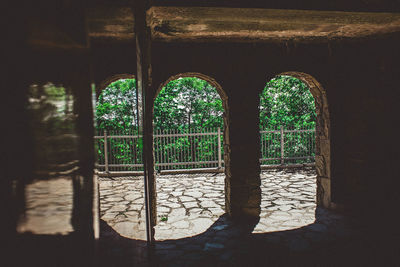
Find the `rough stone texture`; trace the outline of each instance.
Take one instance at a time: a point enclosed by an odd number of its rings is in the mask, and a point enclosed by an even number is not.
[[[330,117],[327,97],[326,92],[315,78],[308,74],[297,72],[286,72],[282,75],[288,75],[302,80],[307,85],[315,100],[315,108],[317,116],[316,123],[316,141],[315,139],[316,149],[315,160],[317,175],[317,205],[326,208],[331,208],[331,186],[330,182],[331,176],[331,168],[330,129],[331,129],[330,122]]]
[[[30,232],[34,234],[60,234],[65,235],[73,232],[73,228],[71,224],[72,203],[73,198],[72,183],[71,179],[69,178],[60,178],[47,181],[37,181],[31,184],[26,187],[26,209],[25,216],[21,216],[17,230],[19,233]]]
[[[186,259],[199,259],[198,264],[218,264],[218,257],[229,260],[220,265],[250,265],[258,261],[272,265],[294,265],[300,262],[310,266],[330,264],[340,266],[347,265],[390,265],[390,260],[398,261],[398,217],[396,213],[400,202],[398,171],[400,144],[397,128],[399,117],[396,111],[400,101],[398,88],[400,73],[400,36],[396,24],[386,22],[393,16],[386,14],[372,13],[383,18],[382,22],[364,23],[339,21],[339,28],[334,23],[323,29],[310,25],[310,31],[330,32],[347,38],[275,38],[269,39],[245,38],[257,36],[256,27],[265,28],[255,20],[251,33],[237,33],[237,40],[227,31],[228,38],[212,39],[198,38],[195,42],[170,38],[151,42],[153,83],[148,95],[155,97],[159,85],[178,73],[192,72],[201,73],[215,79],[227,95],[229,104],[225,151],[230,155],[227,170],[226,207],[234,206],[238,213],[253,209],[245,205],[248,199],[244,196],[235,207],[231,185],[239,185],[246,192],[257,192],[258,174],[258,96],[267,80],[283,72],[298,71],[312,75],[324,88],[329,105],[323,105],[329,112],[330,128],[324,127],[319,136],[330,131],[329,139],[321,140],[320,150],[325,162],[329,161],[325,155],[330,148],[330,168],[319,170],[327,176],[318,180],[317,195],[324,194],[324,202],[345,209],[352,215],[364,215],[365,228],[341,228],[329,212],[317,208],[317,223],[326,225],[330,234],[318,235],[325,227],[315,226],[306,231],[291,230],[274,234],[258,234],[261,240],[245,242],[252,225],[247,225],[241,239],[235,239],[239,231],[234,227],[227,227],[216,234],[211,230],[196,238],[184,239],[172,244],[176,249],[157,253],[164,264],[170,260],[177,265],[184,265]],[[95,247],[90,240],[93,236],[93,187],[91,183],[93,150],[90,90],[91,76],[97,84],[115,74],[135,73],[136,49],[133,39],[108,41],[104,39],[87,38],[85,10],[88,6],[81,1],[42,1],[36,5],[24,5],[18,0],[4,13],[8,26],[4,37],[6,70],[3,84],[6,123],[2,165],[3,175],[1,182],[2,209],[7,216],[1,221],[2,236],[8,246],[3,253],[15,256],[11,265],[18,265],[18,259],[28,265],[53,266],[91,265],[89,259],[95,258],[90,250]],[[82,176],[75,178],[74,188],[73,215],[74,233],[68,236],[15,234],[17,216],[23,209],[25,185],[33,181],[32,170],[38,167],[36,153],[48,148],[63,156],[62,150],[73,148],[68,145],[43,144],[44,139],[34,137],[33,131],[42,129],[25,105],[29,102],[29,85],[51,82],[70,88],[74,97],[74,116],[79,122],[79,130],[73,133],[79,140],[79,146],[74,147]],[[362,11],[399,11],[399,2],[392,0],[363,0],[326,2],[285,0],[275,4],[268,2],[264,6],[282,6],[289,9],[298,8]],[[103,224],[103,233],[111,234],[109,239],[103,237],[102,264],[111,266],[132,261],[132,245],[140,257],[147,257],[145,244],[118,236]],[[284,249],[286,242],[292,248],[306,248],[311,242],[296,236],[300,231],[308,238],[320,239],[310,249],[297,254],[290,249]],[[279,27],[292,23],[306,35],[307,25],[296,25],[307,12],[299,11],[292,21],[283,21]],[[106,1],[100,1],[110,13],[113,5],[122,6],[131,5],[130,1]],[[184,25],[189,29],[193,23],[191,34],[204,34],[204,28],[199,27],[199,19]],[[125,32],[114,24],[106,30],[108,34]],[[169,32],[168,23],[153,30]],[[239,246],[238,250],[222,250],[221,246]],[[215,226],[222,226],[230,220],[220,219]],[[253,5],[229,0],[240,6]],[[98,1],[90,1],[90,6],[98,7]],[[180,249],[184,247],[191,251],[184,255]],[[282,203],[284,211],[289,208],[290,203]],[[325,197],[330,187],[331,201]],[[131,253],[124,254],[118,248],[124,248]],[[111,24],[121,20],[110,19]],[[16,248],[10,245],[18,240]],[[48,156],[45,161],[55,159]],[[126,22],[132,26],[132,19]],[[139,266],[143,261],[133,263]],[[88,72],[91,65],[93,74]]]
[[[268,171],[261,174],[262,199],[261,204],[261,217],[259,222],[252,225],[243,224],[229,218],[222,210],[224,201],[223,192],[223,175],[171,175],[157,177],[158,187],[158,207],[168,207],[160,216],[155,235],[157,239],[149,257],[149,251],[143,251],[144,241],[140,242],[134,233],[125,233],[125,226],[131,227],[132,221],[128,217],[124,223],[115,223],[103,217],[100,251],[108,252],[100,255],[102,264],[136,262],[147,266],[191,266],[209,265],[214,266],[243,266],[247,264],[254,266],[265,266],[266,261],[274,266],[290,266],[297,265],[318,266],[326,263],[326,255],[335,255],[328,260],[332,265],[363,263],[371,263],[377,252],[376,248],[373,244],[382,244],[382,241],[368,234],[370,230],[346,217],[321,208],[316,208],[316,174],[314,170],[302,171]],[[113,184],[116,195],[125,188],[134,188],[132,184],[140,184],[141,180],[130,178],[119,178],[111,182],[104,178],[100,178],[101,192],[109,193]],[[215,203],[222,208],[216,211],[209,207],[184,207],[191,199],[184,197],[186,193],[192,195],[195,191],[197,196],[193,196],[198,203],[204,202]],[[396,259],[394,252],[384,254],[387,260]],[[103,200],[101,205],[105,206],[112,203]],[[212,184],[212,189],[204,186]],[[365,256],[362,251],[369,251]],[[162,221],[163,216],[168,221]],[[178,206],[170,205],[175,202]]]
[[[366,201],[372,205],[377,205],[376,199],[382,199],[382,203],[395,203],[398,199],[394,190],[398,185],[395,172],[391,168],[398,158],[398,139],[394,131],[387,127],[397,120],[392,111],[399,99],[396,86],[399,75],[397,46],[400,40],[397,34],[378,35],[348,40],[315,40],[306,44],[299,40],[290,40],[283,42],[254,42],[250,44],[230,42],[166,42],[156,41],[152,43],[152,79],[153,85],[151,95],[155,97],[160,85],[180,73],[202,73],[202,77],[216,81],[227,95],[228,107],[225,114],[228,119],[225,123],[225,148],[226,176],[239,180],[245,177],[254,184],[242,190],[249,192],[256,188],[257,174],[257,144],[251,142],[259,139],[257,132],[257,96],[264,87],[265,82],[276,75],[290,71],[294,75],[307,73],[316,79],[304,78],[312,89],[320,115],[318,120],[317,169],[320,175],[317,202],[325,207],[340,207],[360,212]],[[123,43],[108,46],[98,44],[94,45],[96,62],[100,69],[96,73],[97,80],[101,81],[112,75],[120,73],[133,73],[131,61],[125,59],[135,57]],[[226,206],[231,207],[231,184],[228,179],[225,190],[227,195]],[[377,187],[373,181],[385,177],[385,182]],[[371,144],[370,140],[385,140],[383,145]],[[231,166],[241,168],[243,173],[231,170]],[[238,161],[231,162],[231,155],[238,155]],[[381,198],[371,197],[377,189]],[[380,93],[383,84],[387,88],[384,93]],[[107,59],[104,55],[113,55],[112,60]],[[373,155],[388,155],[388,161],[381,156]],[[377,171],[385,169],[385,175]],[[251,157],[254,163],[248,162]],[[243,153],[242,148],[248,151]],[[385,192],[389,188],[390,193]]]
[[[194,174],[190,175],[163,175],[157,177],[157,224],[155,228],[155,240],[177,239],[194,236],[202,233],[211,227],[225,212],[224,175],[220,174]],[[315,219],[316,197],[316,176],[313,170],[303,171],[273,171],[263,172],[261,176],[261,187],[262,193],[260,219],[252,233],[260,233],[287,230],[304,226],[313,223]],[[100,178],[100,197],[101,219],[122,236],[138,240],[145,240],[145,227],[143,181],[142,177],[126,177],[113,180],[106,178]]]
[[[226,177],[225,184],[225,199],[226,211],[234,218],[242,219],[247,218],[257,218],[260,213],[260,203],[261,199],[259,174],[260,172],[259,156],[260,152],[258,127],[257,127],[259,112],[257,106],[251,104],[255,102],[258,103],[259,99],[257,94],[249,94],[245,97],[237,95],[234,90],[228,100],[226,91],[213,79],[203,74],[197,73],[184,73],[169,77],[159,88],[158,91],[169,81],[181,77],[198,77],[208,81],[216,87],[223,101],[224,109],[224,147],[225,173]],[[327,100],[325,91],[317,81],[311,76],[307,74],[298,72],[286,72],[282,75],[289,75],[301,79],[309,86],[310,90],[315,98],[317,114],[317,124],[316,129],[318,134],[316,138],[316,163],[318,174],[318,181],[323,177],[330,179],[330,159],[330,124]],[[235,80],[235,82],[224,80],[226,86],[232,90],[235,88],[262,88],[262,84],[254,81],[254,79],[243,79],[240,82]],[[317,203],[328,208],[330,207],[330,190],[317,189],[318,194]],[[249,107],[245,112],[238,108],[243,105]],[[322,151],[320,148],[320,142],[324,143]],[[253,92],[258,92],[258,90],[253,90]],[[156,96],[157,92],[153,95]]]
[[[146,228],[144,202],[144,189],[143,178],[127,179],[119,179],[113,180],[100,178],[99,182],[100,192],[100,219],[106,222],[116,231],[125,237],[138,239],[139,240],[146,240]]]

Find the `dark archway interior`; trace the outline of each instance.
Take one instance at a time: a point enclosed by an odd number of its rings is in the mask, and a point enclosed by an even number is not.
[[[278,4],[238,1],[147,1],[43,1],[29,5],[20,1],[9,3],[10,9],[4,14],[8,23],[4,38],[4,60],[8,67],[2,80],[4,119],[0,187],[1,203],[5,217],[1,222],[2,243],[7,244],[2,262],[7,266],[89,266],[141,264],[146,265],[210,264],[232,266],[273,264],[292,265],[350,265],[354,263],[368,265],[391,265],[398,262],[399,237],[397,209],[400,203],[398,170],[400,143],[397,132],[400,74],[400,5],[396,0],[376,1],[350,0],[331,3],[308,1],[302,3],[286,0]],[[152,105],[160,85],[178,73],[199,73],[218,81],[225,104],[225,155],[230,155],[225,164],[226,214],[222,216],[202,234],[193,237],[154,243],[148,247],[146,242],[122,237],[106,226],[99,218],[98,178],[94,173],[92,83],[98,88],[122,73],[134,74],[139,82],[143,100],[144,144],[149,205],[147,221],[155,223],[155,184],[151,152],[152,128]],[[293,230],[259,234],[251,233],[259,220],[261,199],[260,178],[259,94],[267,79],[281,73],[298,78],[307,83],[316,101],[317,121],[317,138],[318,207],[312,224]],[[21,230],[24,214],[39,216],[46,224],[31,221],[29,230]],[[49,83],[68,89],[65,98],[42,89]],[[68,99],[71,110],[62,112],[58,104]],[[28,200],[34,195],[38,196],[39,203]]]

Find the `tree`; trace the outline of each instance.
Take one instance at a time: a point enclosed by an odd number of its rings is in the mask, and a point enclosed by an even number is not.
[[[288,76],[278,76],[267,83],[263,91],[260,96],[260,129],[274,128],[282,126],[289,128],[294,128],[311,127],[315,126],[316,117],[314,99],[306,84],[296,78]]]
[[[110,84],[107,88],[103,90],[98,99],[95,115],[97,132],[101,135],[103,130],[107,130],[111,135],[113,131],[119,134],[132,134],[136,133],[138,124],[137,107],[137,92],[135,79],[120,79]],[[124,164],[141,163],[142,138],[136,138],[134,139],[108,139],[109,147],[110,151],[113,151],[112,155],[109,159],[110,162],[117,162],[120,164]],[[104,140],[100,139],[97,146],[98,156],[100,159],[104,159]]]
[[[100,95],[97,103],[95,116],[97,123],[97,130],[117,130],[121,131],[134,129],[138,124],[137,118],[136,87],[135,79],[120,79],[110,84]]]
[[[154,103],[154,121],[155,129],[160,130],[183,129],[202,128],[223,127],[222,113],[223,113],[222,101],[215,88],[205,81],[194,77],[186,77],[174,80],[170,82],[161,90]],[[129,129],[138,125],[137,121],[136,84],[134,79],[121,79],[110,84],[100,95],[96,106],[96,113],[97,129],[118,130]]]
[[[306,84],[296,78],[288,76],[277,76],[267,83],[263,91],[260,96],[260,129],[265,130],[276,129],[282,126],[286,129],[314,129],[316,117],[314,99]],[[312,131],[299,134],[295,132],[285,132],[284,137],[285,155],[292,157],[301,157],[311,152],[311,156],[316,153],[310,149],[310,145],[308,140],[313,139],[314,134]],[[281,157],[281,139],[275,134],[261,134],[262,143],[269,145],[263,151],[262,158],[267,158],[272,157],[269,155],[276,155],[273,157]],[[303,159],[293,160],[297,163],[302,163],[307,160]],[[279,161],[275,162],[271,161],[270,163],[278,163]]]
[[[223,112],[222,101],[216,89],[207,82],[198,78],[192,77],[186,77],[171,81],[161,90],[154,103],[154,126],[157,131],[165,131],[172,130],[184,132],[193,131],[204,131],[212,128],[223,127],[223,120],[222,116]],[[182,136],[173,140],[167,144],[155,142],[155,147],[164,152],[164,158],[168,157],[170,162],[180,162],[179,153],[172,153],[172,151],[190,151],[189,161],[201,161],[205,160],[215,153],[213,148],[217,142],[217,136],[210,136],[207,138],[201,138],[197,136]]]
[[[154,126],[155,130],[168,131],[172,130],[185,132],[196,129],[196,131],[203,129],[223,127],[222,112],[223,114],[222,101],[215,88],[205,81],[194,77],[178,78],[170,82],[163,88],[157,97],[154,104]],[[99,98],[96,109],[97,130],[103,130],[123,132],[128,133],[137,128],[136,99],[136,91],[135,80],[131,79],[122,79],[110,84],[102,93]],[[215,153],[211,149],[211,142],[216,143],[217,136],[207,139],[194,137],[190,138],[186,137],[177,138],[172,142],[160,144],[156,143],[155,147],[165,151],[169,149],[187,149],[191,148],[192,158],[194,161],[196,150],[201,152],[196,154],[198,160],[208,156],[211,153]],[[110,139],[110,149],[115,152],[113,156],[113,162],[137,162],[135,153],[131,154],[132,147],[140,148],[142,141],[123,141],[116,139]],[[168,152],[169,162],[179,161],[178,156]],[[99,144],[98,150],[100,158],[104,153],[103,148],[103,144]]]
[[[154,119],[155,129],[160,130],[175,129],[214,128],[223,126],[222,112],[223,113],[222,101],[216,89],[206,81],[193,77],[186,77],[171,81],[161,90],[154,103]]]
[[[174,131],[186,132],[191,131],[205,131],[212,128],[223,127],[223,110],[222,101],[216,89],[206,81],[193,77],[186,77],[170,81],[160,92],[154,102],[154,129],[161,132]],[[300,129],[300,128],[314,128],[316,115],[315,111],[314,100],[306,84],[295,78],[287,76],[278,76],[267,83],[260,97],[260,126],[262,130],[280,127]],[[110,84],[99,97],[96,109],[97,129],[102,130],[106,129],[110,131],[115,130],[121,133],[135,132],[138,125],[137,118],[136,85],[134,79],[122,79]],[[216,147],[217,137],[204,138],[181,136],[167,142],[155,141],[154,147],[165,152],[164,159],[168,158],[169,163],[180,161],[177,151],[191,151],[190,160],[194,161],[205,160],[215,152],[212,147]],[[110,142],[110,147],[115,153],[115,161],[123,163],[137,162],[138,157],[136,150],[132,155],[131,148],[136,147],[137,151],[141,151],[141,140],[123,142],[113,138]],[[285,151],[294,155],[299,155],[308,149],[306,144],[298,135],[288,132],[285,136]],[[276,156],[280,153],[280,140],[271,136],[263,136],[263,141],[271,141],[268,149],[274,152]],[[99,146],[99,155],[103,153]]]

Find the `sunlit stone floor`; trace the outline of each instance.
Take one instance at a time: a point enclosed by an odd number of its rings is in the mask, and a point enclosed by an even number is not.
[[[177,239],[192,236],[205,232],[224,212],[224,174],[193,174],[191,175],[165,175],[157,177],[157,206],[158,222],[155,228],[155,240]],[[293,229],[313,223],[315,219],[315,204],[316,176],[313,170],[299,170],[295,171],[273,171],[263,172],[261,176],[262,184],[262,209],[259,223],[255,227],[252,233],[261,233]],[[145,240],[145,212],[143,202],[143,177],[120,177],[118,178],[100,178],[100,191],[101,219],[121,235],[128,238]]]
[[[26,186],[25,190],[26,204],[26,210],[24,215],[20,217],[18,224],[17,231],[20,233],[28,232],[36,234],[45,234],[52,235],[57,234],[66,235],[73,231],[73,228],[71,224],[71,216],[73,204],[73,199],[72,182],[68,176],[50,180],[42,180],[36,181]]]
[[[155,236],[157,240],[152,246],[145,242],[145,232],[143,196],[143,177],[111,178],[100,178],[101,211],[100,234],[96,266],[272,266],[398,266],[391,263],[400,262],[398,245],[400,240],[397,227],[380,227],[367,221],[343,215],[320,208],[315,208],[315,171],[287,171],[270,171],[262,173],[262,208],[260,221],[252,225],[232,221],[224,212],[224,190],[223,175],[196,175],[162,176],[157,177],[157,190],[158,222]],[[18,232],[27,234],[21,244],[33,238],[73,238],[71,225],[72,199],[72,183],[67,177],[48,181],[37,181],[26,186],[26,216],[19,221]]]
[[[262,190],[261,217],[259,221],[252,225],[231,220],[224,212],[224,176],[212,174],[157,176],[157,197],[158,223],[155,229],[156,241],[153,246],[146,247],[143,200],[143,180],[131,177],[110,179],[100,178],[101,198],[101,233],[100,240],[103,266],[124,266],[128,264],[144,266],[298,266],[326,266],[328,257],[330,266],[345,266],[360,263],[360,257],[365,249],[373,248],[374,240],[356,223],[341,214],[315,207],[316,179],[315,170],[285,170],[283,171],[266,171],[261,174]]]

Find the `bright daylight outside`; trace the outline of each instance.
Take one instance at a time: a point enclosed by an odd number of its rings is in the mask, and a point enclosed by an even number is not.
[[[155,238],[159,240],[183,238],[203,233],[217,221],[225,212],[224,177],[224,132],[223,103],[216,89],[207,81],[194,77],[183,77],[168,82],[159,93],[154,103],[153,125],[154,129],[153,142],[157,190],[157,224],[155,228]],[[260,95],[261,186],[262,191],[261,218],[253,232],[259,233],[291,229],[312,223],[315,218],[316,175],[314,168],[315,146],[315,121],[316,117],[314,99],[305,83],[291,76],[277,76],[268,82]],[[100,174],[100,192],[101,220],[121,235],[134,239],[144,240],[146,236],[142,154],[142,141],[138,131],[136,84],[134,79],[120,79],[107,86],[98,97],[95,110],[97,167]]]

